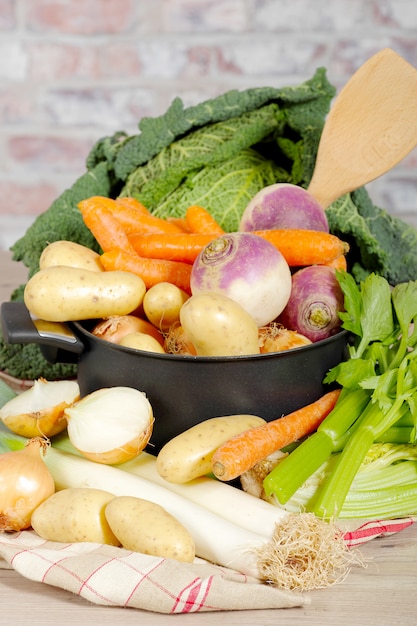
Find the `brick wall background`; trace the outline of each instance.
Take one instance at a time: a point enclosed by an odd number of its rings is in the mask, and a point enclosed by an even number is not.
[[[141,116],[162,114],[176,95],[181,96],[186,107],[230,89],[270,85],[281,86],[299,83],[311,77],[318,66],[327,67],[329,80],[339,89],[364,61],[383,47],[391,47],[417,68],[417,3],[412,0],[0,0],[0,248],[6,248],[22,234],[36,215],[47,209],[51,202],[85,170],[84,160],[95,140],[117,130],[136,131]],[[394,170],[368,186],[373,201],[417,226],[417,150],[411,155]]]

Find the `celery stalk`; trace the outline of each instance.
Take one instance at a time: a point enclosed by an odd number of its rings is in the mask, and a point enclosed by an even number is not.
[[[263,482],[265,492],[269,497],[273,492],[281,504],[285,503],[305,481],[311,475],[326,461],[335,450],[341,437],[352,425],[362,413],[369,401],[369,393],[361,389],[359,389],[346,393],[342,393],[335,407],[323,421],[318,428],[316,432],[306,439],[276,466]]]

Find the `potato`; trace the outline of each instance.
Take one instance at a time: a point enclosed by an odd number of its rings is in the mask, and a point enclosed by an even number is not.
[[[239,304],[225,295],[213,292],[202,292],[191,296],[183,305],[180,312],[180,322],[186,334],[200,356],[229,356],[258,354],[260,350],[258,343],[258,326],[250,314]]]
[[[149,321],[153,324],[160,330],[167,330],[175,323],[179,321],[179,313],[181,308],[185,301],[189,298],[188,294],[172,283],[166,282],[161,282],[149,288],[143,299],[143,306],[144,312]]]
[[[98,253],[82,245],[75,242],[63,240],[59,240],[51,243],[43,250],[39,260],[39,265],[40,269],[44,269],[48,267],[57,266],[68,266],[100,272],[104,271],[100,258]]]
[[[34,274],[26,284],[24,292],[24,301],[29,311],[34,315],[44,320],[59,322],[108,317],[114,315],[121,315],[128,314],[135,310],[142,302],[146,289],[144,281],[138,276],[130,272],[118,271],[110,271],[100,272],[66,266],[55,266],[43,269]]]
[[[264,419],[258,416],[247,414],[238,414],[226,416],[210,418],[188,429],[175,437],[165,444],[157,455],[156,466],[159,474],[167,481],[173,483],[185,483],[211,472],[211,460],[214,453],[217,448],[235,435],[251,428],[259,426],[265,423]]]
[[[161,506],[150,501],[132,496],[119,496],[108,503],[105,509],[105,516],[113,532],[124,548],[150,555],[174,559],[184,562],[192,562],[195,557],[195,546],[193,538],[181,523]]]
[[[67,543],[84,542],[93,542],[119,546],[120,542],[112,531],[105,516],[105,507],[116,496],[103,490],[88,488],[68,488],[56,492],[35,509],[32,515],[31,524],[34,531],[45,540]]]

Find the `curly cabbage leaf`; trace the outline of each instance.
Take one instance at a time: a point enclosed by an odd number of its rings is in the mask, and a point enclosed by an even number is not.
[[[187,209],[191,204],[198,204],[207,208],[216,219],[225,231],[237,230],[241,215],[248,202],[260,189],[275,182],[285,182],[289,179],[288,173],[281,169],[274,161],[266,159],[254,150],[248,149],[239,152],[234,158],[214,167],[205,167],[196,172],[190,172],[185,181],[164,201],[155,208],[153,213],[159,217],[176,216],[184,216]]]

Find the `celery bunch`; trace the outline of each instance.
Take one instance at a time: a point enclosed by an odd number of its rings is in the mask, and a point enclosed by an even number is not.
[[[404,432],[410,445],[416,445],[417,407],[417,326],[417,280],[398,284],[392,290],[385,278],[371,273],[359,286],[349,273],[339,271],[337,275],[344,294],[345,310],[341,315],[343,327],[353,335],[349,359],[332,369],[326,377],[325,382],[337,382],[343,389],[336,406],[315,432],[298,446],[265,477],[263,485],[267,498],[274,497],[284,506],[310,476],[331,459],[331,469],[326,472],[308,503],[307,509],[326,519],[337,518],[351,498],[352,486],[364,461],[376,441],[404,441]],[[397,497],[398,487],[388,492],[388,500],[384,500],[386,509],[395,515],[395,508],[390,507]],[[407,513],[398,508],[397,515],[411,514],[417,511],[417,498],[415,494],[412,509]],[[376,498],[371,515],[383,515],[383,510],[376,511]]]

